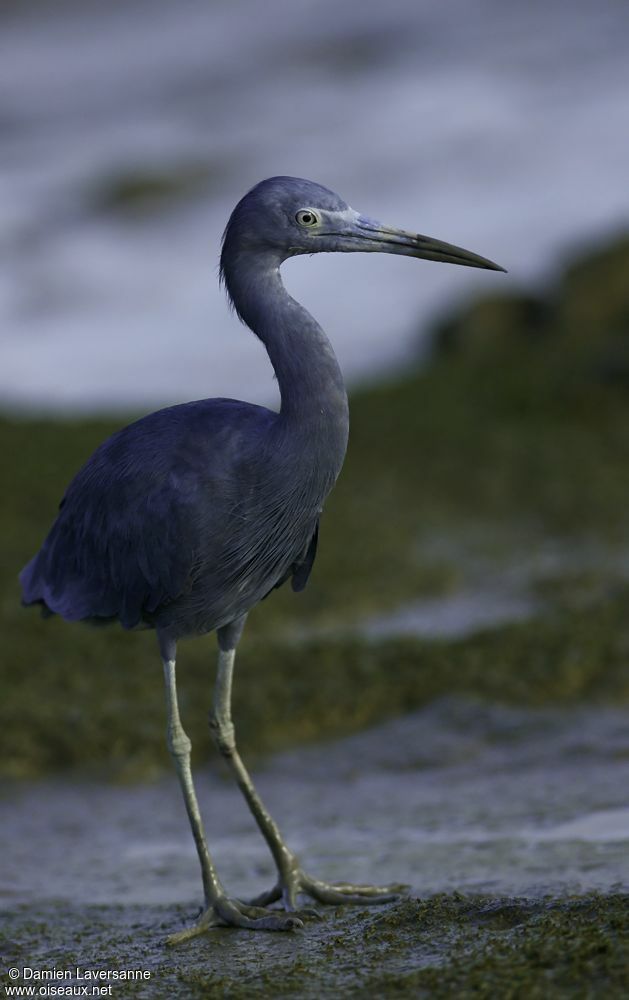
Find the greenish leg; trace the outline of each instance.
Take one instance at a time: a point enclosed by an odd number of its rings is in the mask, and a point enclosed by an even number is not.
[[[252,905],[266,905],[281,900],[286,910],[295,911],[298,892],[304,893],[320,903],[354,903],[359,904],[388,902],[405,890],[405,886],[395,884],[381,887],[346,883],[327,883],[311,877],[302,871],[297,859],[285,844],[278,827],[264,806],[245,767],[236,747],[235,732],[231,716],[231,697],[235,647],[219,650],[218,672],[210,718],[210,726],[217,747],[228,763],[271,852],[278,870],[278,881],[274,887],[253,901]],[[301,911],[305,916],[313,911]]]
[[[194,787],[190,764],[191,743],[182,726],[179,714],[176,686],[174,643],[167,643],[160,637],[162,651],[167,648],[168,656],[163,656],[167,706],[167,744],[174,761],[201,867],[205,902],[204,908],[196,924],[168,938],[167,944],[176,944],[201,934],[214,925],[228,925],[250,929],[273,930],[291,930],[304,925],[297,917],[282,917],[259,906],[246,904],[227,897],[214,867],[207,845],[202,820]]]

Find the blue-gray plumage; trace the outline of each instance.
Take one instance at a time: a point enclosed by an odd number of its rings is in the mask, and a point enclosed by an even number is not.
[[[172,938],[179,941],[220,922],[251,928],[291,929],[302,924],[299,918],[268,909],[268,904],[280,899],[286,910],[294,911],[297,893],[305,892],[321,902],[389,900],[398,887],[329,885],[304,874],[260,801],[236,749],[230,712],[231,680],[235,648],[249,609],[290,577],[295,591],[304,588],[315,557],[319,515],[342,466],[348,438],[348,403],[342,375],[328,339],[310,314],[286,293],[278,268],[287,257],[324,251],[379,251],[500,270],[493,262],[441,241],[389,228],[357,213],[329,189],[302,179],[277,176],[257,184],[237,205],[224,232],[220,273],[236,313],[263,341],[277,376],[281,397],[280,412],[229,399],[204,400],[162,409],[118,431],[98,448],[69,485],[44,546],[20,574],[24,601],[72,621],[119,621],[125,628],[146,627],[156,629],[166,677],[169,747],[175,761],[201,863],[206,907],[197,925]],[[190,745],[179,720],[175,683],[176,641],[216,630],[220,647],[217,683],[210,723],[218,746],[230,764],[278,866],[278,884],[251,905],[227,898],[209,856],[190,773]]]

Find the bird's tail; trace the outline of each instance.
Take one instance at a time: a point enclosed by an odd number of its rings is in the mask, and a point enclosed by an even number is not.
[[[19,575],[19,579],[22,590],[22,605],[26,607],[40,604],[43,617],[49,617],[55,614],[54,610],[47,603],[45,594],[46,588],[42,573],[41,560],[41,552],[38,552],[22,570]]]

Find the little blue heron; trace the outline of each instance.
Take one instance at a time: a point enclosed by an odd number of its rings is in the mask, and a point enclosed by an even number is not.
[[[305,874],[261,801],[237,750],[231,715],[231,690],[235,651],[250,609],[290,578],[295,592],[304,589],[315,559],[319,520],[324,502],[342,468],[348,437],[348,402],[342,374],[327,336],[309,313],[284,290],[279,266],[291,256],[321,252],[383,252],[502,271],[502,267],[449,243],[385,226],[355,211],[329,189],[304,179],[281,176],[261,181],[235,206],[222,239],[221,278],[238,316],[262,340],[277,376],[281,397],[280,412],[232,399],[209,399],[172,406],[146,416],[112,435],[96,450],[69,485],[52,528],[39,552],[20,573],[24,603],[71,621],[119,621],[124,628],[155,628],[165,675],[168,749],[173,756],[201,866],[205,906],[196,924],[169,939],[178,942],[218,924],[254,929],[289,930],[302,926],[296,899],[302,893],[321,903],[363,903],[389,901],[402,887],[326,883]],[[180,722],[175,675],[177,640],[216,631],[219,647],[217,677],[209,722],[217,748],[226,759],[274,858],[278,874],[275,886],[248,904],[226,895],[209,853],[191,774],[191,743]]]

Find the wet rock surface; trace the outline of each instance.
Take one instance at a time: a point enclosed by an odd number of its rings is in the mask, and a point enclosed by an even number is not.
[[[456,995],[454,983],[488,961],[497,977],[501,950],[569,933],[563,960],[573,946],[576,962],[593,935],[610,934],[602,954],[611,960],[626,939],[629,878],[629,713],[611,708],[531,709],[496,707],[474,700],[442,699],[421,711],[343,740],[279,754],[257,768],[257,787],[308,871],[333,880],[409,882],[409,896],[385,906],[325,909],[321,922],[309,922],[303,931],[284,935],[218,929],[176,950],[164,948],[164,938],[194,917],[201,900],[197,862],[175,778],[129,787],[66,779],[4,785],[3,799],[2,891],[8,959],[17,966],[139,968],[151,971],[151,981],[115,984],[112,995],[232,996],[253,995],[328,996],[377,987],[383,995],[398,988],[438,989],[429,979],[437,967],[445,995]],[[198,791],[213,855],[229,891],[246,898],[270,886],[274,872],[268,853],[236,790],[218,769],[197,768]],[[573,941],[580,920],[582,943]]]

